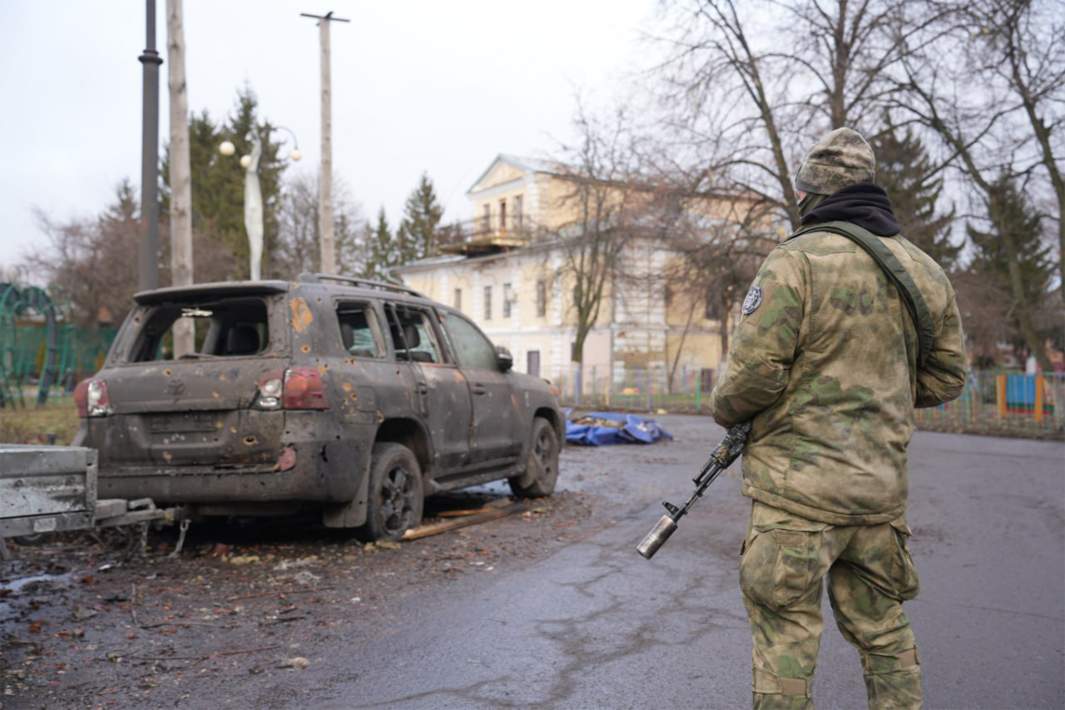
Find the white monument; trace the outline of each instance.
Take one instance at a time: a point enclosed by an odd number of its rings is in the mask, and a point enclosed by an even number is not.
[[[244,212],[244,221],[249,242],[250,262],[250,279],[261,280],[261,265],[263,246],[263,205],[258,170],[262,149],[261,140],[257,130],[249,131],[248,138],[252,144],[251,154],[241,158],[241,164],[245,169]]]

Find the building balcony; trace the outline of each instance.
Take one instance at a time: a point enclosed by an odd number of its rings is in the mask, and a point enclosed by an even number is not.
[[[498,219],[477,218],[465,221],[452,223],[440,229],[439,248],[442,253],[463,254],[471,256],[493,253],[527,246],[543,229],[539,227],[526,215],[511,216],[505,224],[500,224]]]

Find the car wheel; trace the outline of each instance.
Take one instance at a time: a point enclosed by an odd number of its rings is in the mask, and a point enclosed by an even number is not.
[[[413,453],[403,445],[394,443],[379,443],[373,447],[366,529],[366,536],[373,540],[399,540],[407,530],[416,527],[422,519],[423,507],[423,493],[422,476],[418,462]]]
[[[525,474],[511,478],[508,482],[514,495],[520,498],[549,496],[553,493],[557,481],[560,448],[558,436],[550,422],[543,418],[538,417],[533,420],[532,434]]]

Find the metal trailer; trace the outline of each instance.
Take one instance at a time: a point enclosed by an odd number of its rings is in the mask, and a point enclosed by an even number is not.
[[[3,538],[159,521],[165,523],[181,522],[181,544],[188,522],[182,508],[159,509],[150,499],[97,499],[97,451],[87,447],[0,444],[0,543]]]

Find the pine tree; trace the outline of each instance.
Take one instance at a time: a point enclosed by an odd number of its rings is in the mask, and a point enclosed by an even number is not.
[[[412,191],[405,202],[404,213],[397,230],[396,238],[399,248],[399,264],[434,255],[437,245],[437,231],[443,215],[443,209],[438,201],[432,181],[427,174],[423,173],[416,188]]]
[[[885,118],[885,130],[871,141],[877,158],[877,182],[888,193],[897,219],[902,229],[902,235],[918,246],[949,272],[957,268],[962,245],[951,243],[951,225],[955,216],[955,209],[937,216],[936,209],[943,187],[943,179],[931,176],[931,161],[921,140],[909,127],[900,135],[898,128],[891,123],[890,118]]]
[[[277,275],[277,269],[272,263],[278,240],[278,213],[280,208],[281,176],[287,164],[280,157],[281,143],[272,139],[273,125],[258,118],[257,98],[248,86],[238,91],[234,114],[223,123],[217,123],[206,111],[190,116],[189,127],[194,247],[194,277],[196,281],[243,279],[249,276],[249,250],[244,223],[244,171],[238,158],[251,152],[250,130],[256,127],[263,142],[263,153],[258,166],[264,209],[263,275]],[[169,203],[168,157],[165,153],[162,169],[161,204],[164,217]],[[234,156],[222,156],[217,148],[227,139],[237,148]]]
[[[366,221],[359,216],[357,211],[347,203],[337,199],[338,195],[334,194],[334,232],[338,274],[348,276],[357,276],[365,270],[368,258],[364,231],[358,227]]]
[[[988,218],[992,225],[987,231],[981,230],[971,224],[967,225],[967,233],[974,247],[973,258],[969,268],[991,277],[1003,279],[1008,278],[1009,261],[1001,231],[1004,227],[1010,229],[1018,248],[1018,258],[1025,294],[1033,303],[1041,302],[1048,290],[1054,269],[1050,246],[1044,240],[1041,216],[1012,180],[1002,177],[995,184],[995,192],[988,206]]]
[[[1011,295],[1011,258],[1008,240],[1016,251],[1015,260],[1023,303],[1011,302],[1006,310],[1015,334],[1015,344],[1030,347],[1046,334],[1036,334],[1031,314],[1047,301],[1056,266],[1045,236],[1041,216],[1013,179],[1003,175],[993,185],[994,190],[987,204],[988,229],[983,230],[969,223],[965,229],[973,247],[973,255],[968,269],[986,284],[987,290]]]
[[[363,273],[366,278],[384,280],[388,279],[388,269],[400,262],[400,251],[399,246],[389,227],[383,205],[379,210],[376,221],[372,226],[368,223],[365,228],[365,240],[368,245],[368,256]]]
[[[139,218],[139,199],[136,191],[130,179],[127,177],[122,179],[115,189],[115,201],[107,206],[100,217],[101,225],[105,227],[109,225],[135,223]]]

